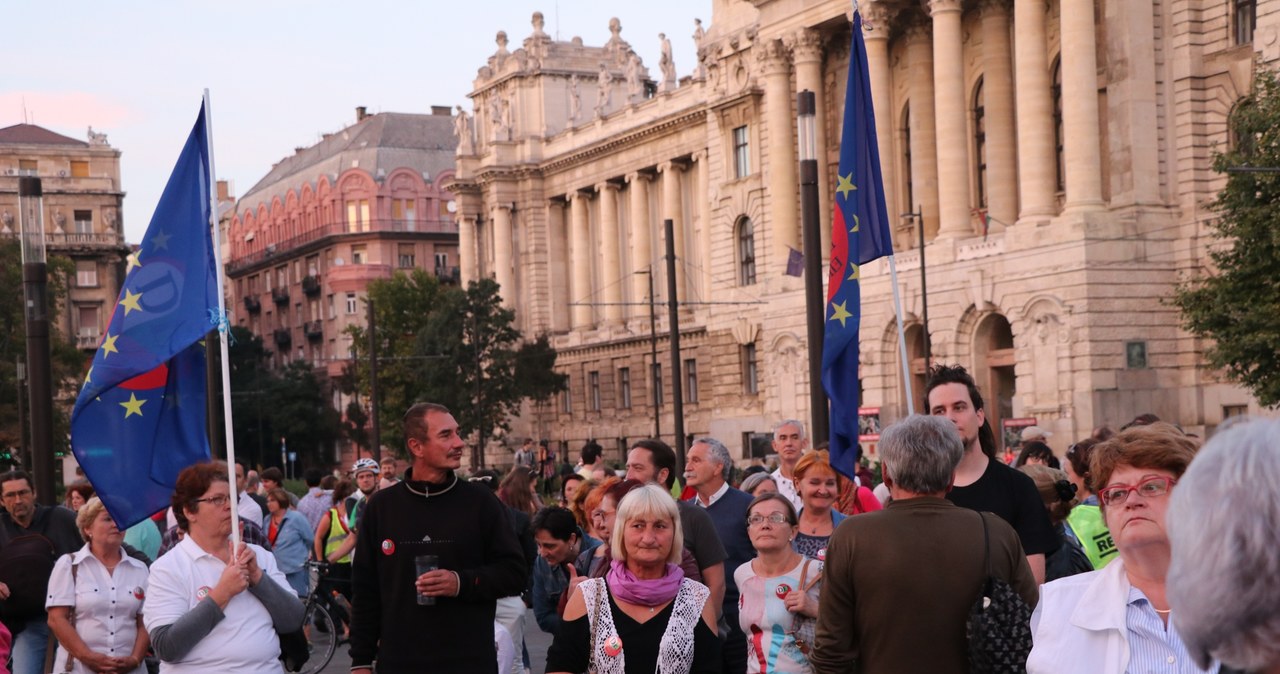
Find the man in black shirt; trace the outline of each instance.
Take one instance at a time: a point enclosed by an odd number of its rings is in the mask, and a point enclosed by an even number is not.
[[[418,402],[405,413],[404,436],[412,464],[403,481],[369,496],[358,533],[352,574],[353,612],[350,634],[353,674],[371,674],[375,661],[380,674],[435,672],[497,673],[497,656],[494,644],[495,601],[521,592],[527,583],[526,563],[503,506],[486,488],[459,479],[455,474],[466,446],[458,434],[458,424],[446,407]],[[415,556],[436,555],[439,568],[419,575],[415,565]],[[418,594],[434,599],[431,605],[418,604]]]
[[[994,459],[983,451],[979,437],[986,420],[983,400],[972,378],[961,366],[939,366],[932,368],[926,390],[929,414],[945,416],[955,424],[965,448],[964,455],[955,473],[954,485],[947,495],[947,499],[959,506],[978,511],[985,511],[997,514],[1012,526],[1018,535],[1037,584],[1044,583],[1046,554],[1057,547],[1058,541],[1034,483],[1030,477]]]

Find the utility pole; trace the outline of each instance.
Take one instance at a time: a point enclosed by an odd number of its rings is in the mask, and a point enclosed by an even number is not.
[[[28,386],[31,433],[31,466],[38,501],[45,505],[56,505],[53,459],[52,378],[47,293],[47,254],[43,221],[43,200],[41,179],[23,175],[19,180],[19,221],[23,275],[27,361],[29,368]]]
[[[656,318],[653,270],[651,266],[647,269],[635,273],[646,275],[648,283],[648,294],[651,356],[650,369],[651,380],[655,385],[651,386],[651,400],[654,409],[653,420],[653,438],[660,439],[661,434],[660,413],[661,390],[655,384],[659,381],[658,372],[659,367],[657,346],[658,342],[656,331]]]
[[[800,191],[801,199],[803,243],[805,266],[804,272],[807,326],[810,402],[812,436],[815,443],[829,441],[829,402],[821,379],[825,325],[826,302],[823,293],[820,215],[815,120],[815,93],[805,89],[797,94]]]
[[[672,381],[674,426],[675,440],[673,444],[677,461],[676,470],[682,474],[685,461],[685,439],[683,413],[683,399],[679,324],[675,249],[673,219],[666,219],[664,223],[666,243],[666,257]]]
[[[377,363],[378,359],[375,312],[372,296],[367,296],[366,300],[368,315],[368,346],[370,354],[370,391],[371,453],[374,461],[381,462],[380,449],[379,399],[378,390],[378,376]]]

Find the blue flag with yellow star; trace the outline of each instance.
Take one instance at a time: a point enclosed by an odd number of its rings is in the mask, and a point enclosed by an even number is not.
[[[215,259],[210,230],[210,175],[205,113],[203,106],[160,199],[139,249],[128,256],[122,290],[73,410],[71,422],[71,447],[91,484],[120,528],[126,528],[167,507],[179,472],[188,465],[210,458],[210,449],[206,431],[206,369],[203,340],[218,309]]]
[[[831,465],[848,478],[853,478],[860,450],[858,440],[859,374],[860,266],[893,252],[882,181],[861,16],[855,12],[847,84],[834,212],[822,365],[822,381],[830,401],[831,434],[829,441]]]

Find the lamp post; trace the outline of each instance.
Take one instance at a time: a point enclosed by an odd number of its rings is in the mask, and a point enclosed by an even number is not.
[[[19,356],[16,360],[15,376],[17,391],[17,413],[19,425],[18,434],[18,453],[17,462],[25,466],[30,466],[30,457],[27,436],[25,403],[24,398],[26,394],[26,364]]]
[[[28,378],[31,466],[38,500],[45,505],[55,505],[56,499],[53,470],[52,382],[47,293],[47,256],[43,218],[42,184],[39,178],[23,175],[19,180],[19,221],[23,278]]]
[[[825,302],[823,296],[822,266],[815,114],[816,110],[815,93],[805,89],[797,94],[797,110],[798,146],[803,243],[805,266],[805,291],[809,364],[810,406],[812,417],[812,435],[817,443],[829,440],[829,414],[827,397],[821,381],[822,359],[825,323]]]

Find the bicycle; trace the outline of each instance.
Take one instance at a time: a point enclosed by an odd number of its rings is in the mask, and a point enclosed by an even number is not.
[[[336,583],[350,582],[329,577],[329,563],[312,561],[307,563],[310,591],[305,603],[304,626],[310,651],[310,656],[299,674],[317,674],[329,664],[339,644],[345,641],[341,634],[340,624],[350,621],[350,605],[342,594],[324,582]],[[335,612],[339,619],[334,621]]]

